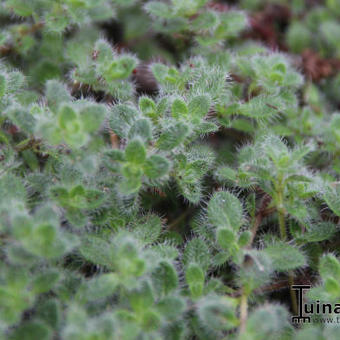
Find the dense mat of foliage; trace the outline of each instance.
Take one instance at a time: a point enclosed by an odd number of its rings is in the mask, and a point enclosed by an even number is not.
[[[0,4],[0,331],[0,339],[97,339],[238,339],[243,340],[262,339],[338,339],[340,323],[291,324],[290,316],[296,313],[296,297],[289,287],[293,284],[309,284],[313,287],[306,295],[305,300],[340,304],[340,263],[338,258],[340,209],[340,101],[340,4],[338,0],[292,1],[247,0],[224,2],[200,0],[139,1],[132,0],[2,0]]]

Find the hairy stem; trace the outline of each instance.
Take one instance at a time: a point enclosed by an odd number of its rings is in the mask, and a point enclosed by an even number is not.
[[[287,239],[287,235],[285,223],[285,211],[283,207],[283,190],[282,185],[279,185],[278,200],[278,218],[279,222],[280,236],[283,241]],[[294,290],[292,290],[291,286],[294,285],[294,273],[290,270],[288,274],[288,278],[290,289],[289,287],[290,291],[291,303],[294,314],[297,314],[298,312],[296,295]],[[282,183],[281,181],[280,184]]]
[[[279,208],[281,209],[278,209],[278,214],[279,224],[280,234],[281,240],[286,240],[287,236],[285,222],[285,215],[283,209]]]
[[[243,291],[241,296],[240,305],[240,326],[239,330],[240,334],[244,333],[246,325],[246,323],[248,315],[248,295]]]
[[[293,271],[289,271],[288,276],[289,285],[291,301],[292,305],[292,309],[295,315],[299,314],[298,313],[298,307],[296,295],[295,291],[291,288],[294,284],[294,275]]]

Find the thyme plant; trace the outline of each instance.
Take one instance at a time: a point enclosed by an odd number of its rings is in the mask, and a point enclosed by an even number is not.
[[[3,0],[0,5],[0,311],[0,339],[99,339],[236,339],[240,340],[285,339],[338,339],[338,322],[293,324],[290,316],[298,314],[298,300],[292,285],[311,285],[311,289],[303,298],[309,303],[340,303],[339,223],[340,219],[340,116],[335,92],[339,85],[337,69],[321,84],[306,76],[297,56],[305,47],[314,48],[325,58],[340,56],[337,38],[339,9],[335,0],[310,10],[299,1],[281,1],[281,6],[290,6],[291,14],[281,38],[288,47],[273,50],[253,37],[254,19],[269,3],[257,0],[228,3],[202,0],[142,1],[138,0]],[[319,19],[321,27],[316,40],[312,39],[315,26],[314,17]]]

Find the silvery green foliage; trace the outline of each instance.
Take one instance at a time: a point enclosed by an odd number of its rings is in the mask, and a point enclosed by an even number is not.
[[[256,1],[242,1],[233,9],[205,0],[158,1],[118,0],[4,0],[1,5],[0,66],[0,339],[240,339],[336,339],[337,328],[324,325],[294,329],[289,323],[291,302],[271,297],[278,280],[295,280],[306,273],[315,278],[308,299],[337,303],[340,297],[340,269],[336,239],[340,215],[340,118],[331,99],[336,80],[323,98],[317,85],[305,80],[289,55],[272,51],[259,44],[243,42],[242,34],[249,26],[251,13],[241,9],[258,7]],[[327,39],[332,54],[337,53],[336,40],[338,9],[331,0],[319,14],[315,8],[304,20],[309,23],[293,22],[287,33],[288,44],[296,51],[302,36],[304,45],[310,44],[313,14],[322,21],[321,32]],[[121,37],[104,36],[106,28],[118,23],[122,29]],[[163,38],[173,47],[168,50],[161,45]]]

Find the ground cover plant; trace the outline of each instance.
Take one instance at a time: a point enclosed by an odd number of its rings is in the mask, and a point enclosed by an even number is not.
[[[340,218],[340,21],[339,0],[284,1],[245,0],[235,1],[182,0],[154,1],[128,0],[2,0],[0,6],[0,339],[97,339],[235,339],[244,340],[283,339],[336,340],[340,331],[336,309],[326,309],[321,316],[333,321],[293,324],[290,316],[298,314],[298,300],[292,285],[311,285],[303,299],[310,304],[340,304],[339,222]]]

